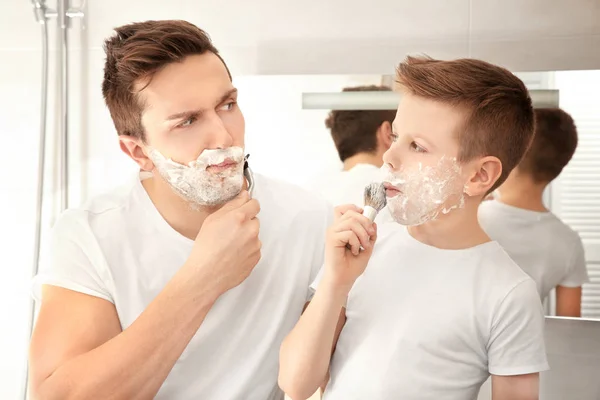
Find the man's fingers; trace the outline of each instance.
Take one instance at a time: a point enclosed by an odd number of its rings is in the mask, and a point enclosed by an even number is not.
[[[250,220],[256,217],[257,215],[260,211],[260,206],[259,202],[255,199],[251,199],[244,204],[239,207],[239,211],[241,211],[244,215],[246,219]]]
[[[247,190],[242,190],[237,196],[225,204],[221,208],[218,212],[222,213],[226,213],[240,207],[246,203],[250,201],[250,196]]]

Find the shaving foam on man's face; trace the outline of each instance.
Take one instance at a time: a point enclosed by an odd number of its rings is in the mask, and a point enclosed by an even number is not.
[[[441,214],[447,214],[453,209],[464,206],[464,182],[461,176],[461,169],[455,159],[442,156],[437,163],[426,165],[420,162],[410,166],[402,165],[397,171],[393,171],[387,163],[382,166],[383,180],[386,188],[387,200],[387,206],[394,220],[403,225],[412,226],[419,225],[435,219]]]
[[[242,189],[244,180],[243,176],[244,156],[244,150],[240,147],[232,147],[225,149],[208,149],[203,151],[196,160],[184,165],[164,156],[157,150],[153,148],[149,150],[149,155],[161,177],[168,183],[177,194],[194,205],[203,206],[217,206],[223,204],[237,196]]]

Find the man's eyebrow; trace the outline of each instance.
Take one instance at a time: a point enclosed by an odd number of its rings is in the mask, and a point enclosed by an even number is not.
[[[175,120],[184,118],[188,118],[194,116],[199,116],[202,112],[202,110],[187,110],[189,111],[185,111],[171,115],[166,118],[167,121]]]
[[[196,110],[188,110],[171,115],[166,118],[167,121],[175,120],[184,118],[184,117],[188,118],[194,116],[198,116],[202,114],[202,110],[198,109]],[[238,89],[234,88],[229,90],[221,96],[217,104],[219,104],[223,102],[233,95],[237,93]]]

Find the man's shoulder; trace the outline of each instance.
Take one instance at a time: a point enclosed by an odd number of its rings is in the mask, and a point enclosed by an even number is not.
[[[118,225],[126,222],[127,211],[136,208],[131,206],[135,196],[133,185],[129,184],[117,187],[98,195],[92,197],[80,205],[68,209],[61,214],[54,225],[54,231],[58,231],[62,234],[69,234],[76,235],[83,230],[88,230],[100,224],[109,224],[113,226],[115,232],[118,232]]]

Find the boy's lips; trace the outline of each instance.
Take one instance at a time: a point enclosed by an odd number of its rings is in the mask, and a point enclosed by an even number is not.
[[[401,192],[398,188],[394,186],[390,183],[388,182],[384,182],[384,187],[386,192],[386,196],[389,198],[391,198],[401,194]]]

